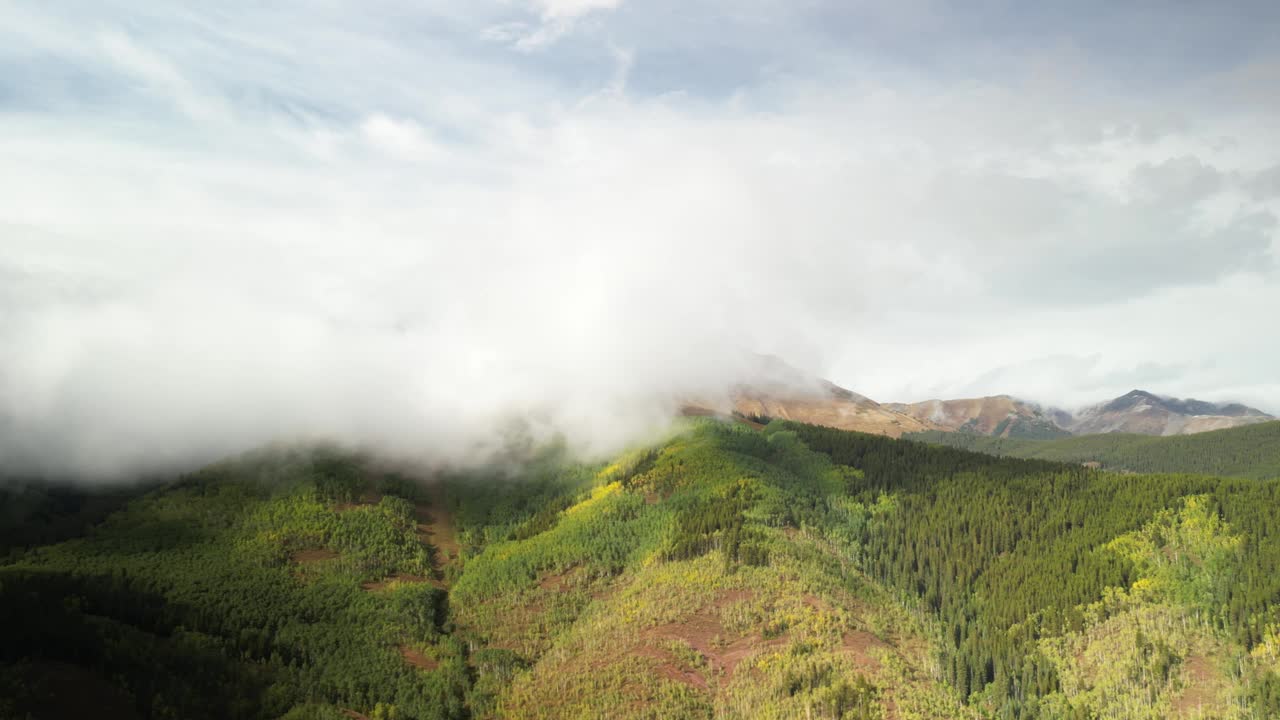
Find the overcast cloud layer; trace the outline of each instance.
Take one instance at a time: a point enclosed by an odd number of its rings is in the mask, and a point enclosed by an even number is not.
[[[0,455],[11,469],[107,476],[207,459],[279,437],[327,436],[460,461],[512,413],[531,413],[587,449],[609,449],[659,427],[670,406],[651,397],[721,387],[739,374],[743,351],[770,352],[883,402],[1005,393],[1072,407],[1138,388],[1280,410],[1280,269],[1280,16],[1273,3],[1223,3],[1192,10],[1147,2],[1122,11],[1082,2],[1028,11],[1021,3],[913,3],[625,1],[158,3],[135,0],[0,2]]]

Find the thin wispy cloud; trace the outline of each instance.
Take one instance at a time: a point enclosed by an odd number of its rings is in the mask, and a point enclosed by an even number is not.
[[[616,9],[622,4],[622,0],[532,0],[529,5],[534,17],[526,20],[510,20],[485,28],[483,35],[486,39],[501,43],[523,52],[536,52],[550,47],[562,38],[573,32],[578,22],[595,13]]]

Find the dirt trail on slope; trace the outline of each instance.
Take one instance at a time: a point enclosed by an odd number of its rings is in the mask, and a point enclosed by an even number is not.
[[[460,555],[460,549],[451,515],[448,510],[443,489],[440,484],[430,486],[427,503],[420,503],[415,506],[415,514],[418,520],[417,529],[418,539],[425,544],[432,545],[436,551],[434,559],[436,579],[445,583],[443,568],[448,565],[457,561]]]
[[[1194,716],[1202,709],[1209,710],[1217,709],[1219,694],[1225,683],[1204,655],[1190,655],[1185,662],[1185,668],[1189,683],[1173,701],[1173,709],[1181,717]]]

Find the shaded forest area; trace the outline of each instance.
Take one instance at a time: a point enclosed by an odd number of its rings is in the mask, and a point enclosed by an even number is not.
[[[1259,479],[1280,478],[1280,420],[1209,432],[1167,437],[1116,433],[1043,440],[991,437],[969,433],[933,431],[906,435],[909,439],[994,455],[1072,463],[1099,463],[1104,469],[1142,473],[1187,473]]]

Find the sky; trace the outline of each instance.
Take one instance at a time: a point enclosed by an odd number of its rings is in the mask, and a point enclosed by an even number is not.
[[[607,451],[663,426],[671,396],[723,387],[744,374],[749,353],[768,353],[883,402],[1005,394],[1073,408],[1139,388],[1174,396],[1239,401],[1280,413],[1280,223],[1280,5],[1270,2],[970,2],[568,0],[180,2],[0,0],[0,458],[25,472],[107,477],[197,462],[282,437],[329,437],[459,461],[495,443],[495,431],[522,417],[591,451]]]

